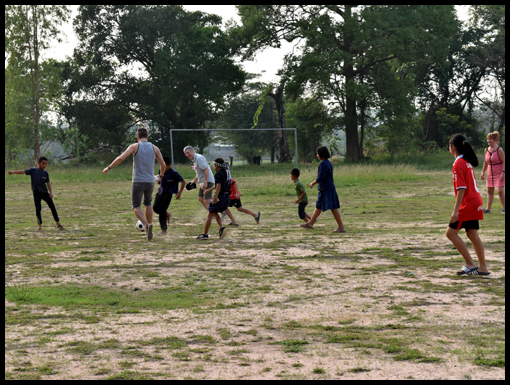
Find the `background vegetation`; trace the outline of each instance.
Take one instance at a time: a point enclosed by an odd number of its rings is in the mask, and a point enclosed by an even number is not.
[[[73,163],[110,161],[132,140],[134,131],[140,124],[150,129],[152,139],[165,153],[169,152],[169,129],[190,129],[175,138],[174,149],[191,143],[201,151],[211,141],[220,137],[210,132],[191,132],[197,128],[297,127],[299,134],[298,152],[303,162],[311,162],[316,144],[325,144],[351,161],[425,153],[434,148],[444,148],[450,135],[463,132],[475,146],[483,146],[486,133],[495,130],[500,132],[504,147],[505,117],[505,5],[470,5],[470,21],[459,22],[454,6],[402,5],[387,6],[289,5],[237,5],[241,23],[221,28],[221,16],[199,12],[188,12],[178,5],[81,5],[73,24],[81,42],[71,57],[64,61],[41,58],[48,46],[60,38],[59,26],[70,17],[68,6],[9,5],[5,14],[5,166],[31,165],[40,153],[52,154],[47,143],[60,142],[67,153],[60,158],[73,159]],[[244,132],[223,135],[223,139],[235,145],[238,153],[252,164],[253,157],[268,154],[273,161],[290,162],[295,153],[293,141],[287,140],[285,131],[252,134]],[[256,74],[244,73],[240,64],[265,47],[278,47],[283,40],[299,44],[280,69],[278,84],[259,84]],[[176,151],[176,162],[185,162],[180,151]]]

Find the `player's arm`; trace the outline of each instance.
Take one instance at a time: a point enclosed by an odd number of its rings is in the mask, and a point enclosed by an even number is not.
[[[19,170],[11,171],[12,170],[8,171],[8,175],[16,174],[25,175],[25,171],[23,170]]]
[[[103,174],[105,174],[114,167],[118,165],[123,161],[130,155],[134,153],[134,149],[137,144],[138,143],[130,145],[121,155],[120,155],[107,167],[103,170]]]
[[[186,183],[187,182],[183,179],[180,181],[181,185],[179,192],[176,195],[176,199],[180,199],[182,193],[185,187]]]
[[[482,170],[481,175],[482,176],[480,176],[482,180],[484,179],[484,175],[486,170],[488,167],[488,165],[486,161],[485,154],[484,152],[484,161]],[[487,151],[485,148],[485,152]]]
[[[51,198],[53,198],[51,183],[48,180],[47,184],[49,192],[50,199]]]
[[[160,177],[162,178],[163,176],[161,172],[161,170],[165,170],[166,169],[166,165],[159,149],[159,148],[153,145],[158,163],[160,164]]]
[[[204,190],[204,194],[206,194],[210,192],[211,191],[216,188],[216,184],[215,186],[212,186],[211,188]]]
[[[221,183],[217,183],[215,187],[216,187],[215,196],[213,198],[213,202],[215,205],[218,201],[219,194],[221,190]]]
[[[204,179],[203,190],[206,186],[207,188],[207,184],[209,179],[209,167],[206,167],[204,170]]]
[[[502,182],[505,178],[505,156],[504,152],[502,148],[499,148],[498,150],[498,154],[502,162],[502,171],[500,179]]]
[[[451,221],[449,222],[454,223],[458,221],[459,210],[466,190],[465,188],[458,188],[457,193],[456,200],[453,212],[451,216]]]
[[[296,199],[295,204],[297,204],[302,200],[305,195],[305,191],[303,190],[301,194],[297,200]]]

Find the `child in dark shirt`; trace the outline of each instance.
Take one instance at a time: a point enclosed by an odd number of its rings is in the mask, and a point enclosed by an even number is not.
[[[309,184],[310,188],[318,184],[319,195],[316,204],[316,208],[313,213],[311,219],[306,223],[299,225],[303,228],[313,229],[313,226],[321,212],[331,210],[338,226],[334,231],[337,233],[344,233],[346,230],[342,222],[339,211],[340,205],[333,179],[333,168],[328,158],[330,158],[330,154],[326,146],[321,146],[317,148],[317,157],[321,162],[319,166],[316,180]]]
[[[37,231],[42,231],[42,221],[41,212],[42,208],[41,204],[41,200],[44,200],[48,205],[52,213],[58,229],[63,229],[63,226],[60,224],[59,219],[53,200],[52,201],[53,196],[52,189],[48,172],[45,170],[48,163],[47,157],[41,156],[38,161],[38,167],[32,168],[26,170],[8,171],[8,175],[17,174],[31,175],[31,183],[36,211],[38,227]]]
[[[196,238],[204,241],[208,239],[208,233],[213,217],[215,218],[220,228],[219,235],[221,240],[226,234],[226,228],[222,224],[221,219],[218,213],[223,212],[228,209],[230,201],[231,185],[231,177],[228,165],[221,157],[214,160],[214,169],[216,173],[214,177],[216,185],[204,191],[204,195],[210,191],[215,190],[215,195],[208,207],[208,214],[203,233]]]
[[[158,182],[160,186],[156,195],[153,207],[154,212],[159,215],[159,220],[162,232],[161,235],[167,235],[167,226],[171,217],[171,213],[167,211],[172,199],[173,194],[176,194],[176,200],[180,199],[182,191],[183,191],[186,183],[180,174],[172,168],[171,159],[168,157],[163,157],[167,168],[164,171],[163,178],[160,177],[161,173],[161,169],[158,178]],[[179,181],[181,184],[180,190],[178,190]]]

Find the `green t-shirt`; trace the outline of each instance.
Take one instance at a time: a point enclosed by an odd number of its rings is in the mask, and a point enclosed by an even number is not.
[[[295,182],[295,186],[298,199],[304,190],[305,194],[303,198],[300,202],[308,203],[308,199],[305,187],[299,179]]]

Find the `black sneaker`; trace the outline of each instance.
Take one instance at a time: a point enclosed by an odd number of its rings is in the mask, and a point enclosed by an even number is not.
[[[219,236],[221,240],[226,234],[226,228],[223,226],[222,226],[219,231]]]
[[[260,216],[261,215],[259,211],[257,217],[255,217],[255,220],[257,224],[259,224]]]
[[[148,224],[147,229],[147,237],[149,241],[152,240],[153,237],[152,224]]]
[[[204,240],[208,240],[208,234],[200,234],[196,239]]]

